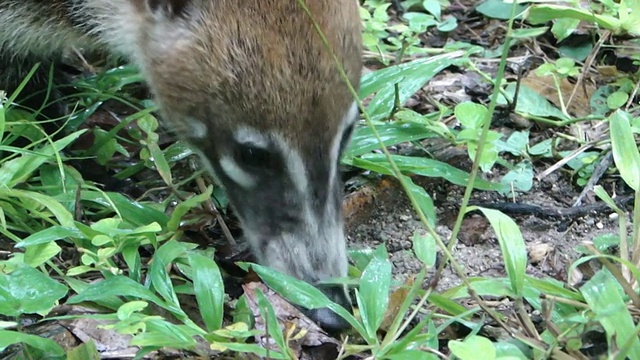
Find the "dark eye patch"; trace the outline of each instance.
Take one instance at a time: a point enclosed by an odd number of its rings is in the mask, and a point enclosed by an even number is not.
[[[351,123],[348,128],[344,130],[343,136],[340,143],[339,154],[339,155],[343,153],[347,145],[351,138],[353,132],[355,128],[355,122]]]
[[[243,166],[257,169],[272,168],[275,162],[275,155],[271,151],[248,144],[240,144],[236,146],[235,155],[236,161]]]

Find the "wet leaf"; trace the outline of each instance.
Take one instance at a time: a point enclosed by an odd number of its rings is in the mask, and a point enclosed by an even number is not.
[[[52,279],[38,270],[23,265],[10,274],[6,274],[0,273],[0,314],[12,317],[17,317],[23,314],[41,313],[45,313],[55,306],[57,301],[64,297],[67,293],[67,287]]]
[[[216,263],[211,258],[194,253],[189,253],[188,257],[192,272],[194,289],[199,309],[205,323],[208,331],[218,330],[222,325],[224,310],[224,286],[222,277],[219,269]]]
[[[364,326],[370,339],[375,339],[377,331],[384,317],[388,304],[391,279],[391,264],[387,258],[376,256],[370,262],[364,271],[360,280],[359,289],[357,296],[360,312]]]
[[[628,113],[619,110],[612,114],[609,119],[612,148],[614,161],[619,172],[626,184],[636,191],[640,191],[640,155],[630,124],[631,118]]]

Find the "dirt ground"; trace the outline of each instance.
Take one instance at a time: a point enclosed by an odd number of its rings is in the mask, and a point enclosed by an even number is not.
[[[512,214],[504,212],[515,220],[525,240],[529,254],[527,274],[537,277],[551,277],[561,280],[567,280],[569,267],[579,254],[576,248],[584,242],[591,242],[596,236],[618,232],[617,215],[611,211],[596,211],[583,216],[559,218],[547,218],[534,214]],[[409,275],[417,273],[423,267],[411,251],[412,243],[411,239],[415,231],[425,231],[406,196],[399,187],[390,187],[376,197],[368,210],[372,212],[368,218],[348,226],[349,248],[375,247],[384,243],[392,261],[395,278],[401,281]],[[453,250],[454,258],[465,267],[466,276],[502,277],[506,275],[498,243],[488,222],[478,215],[471,215],[464,221],[459,239]],[[519,195],[515,200],[520,204],[536,205],[548,208],[569,208],[580,193],[563,174],[553,173],[537,183],[529,193]],[[447,242],[450,237],[464,189],[437,179],[421,179],[420,183],[435,200],[438,213],[437,233]],[[511,201],[495,193],[476,191],[471,201],[486,204],[507,203]],[[437,290],[442,291],[460,284],[459,278],[448,266],[438,281]],[[580,273],[572,273],[572,280],[580,281]],[[539,165],[537,173],[545,169]]]

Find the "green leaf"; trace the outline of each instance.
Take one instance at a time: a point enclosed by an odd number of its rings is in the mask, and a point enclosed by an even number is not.
[[[404,350],[400,353],[387,356],[383,358],[390,360],[436,360],[440,359],[439,357],[426,351],[412,350]]]
[[[599,15],[594,13],[590,10],[583,9],[575,7],[569,7],[561,5],[545,5],[536,5],[529,8],[527,19],[530,23],[535,24],[545,23],[552,20],[560,18],[568,18],[586,21],[591,23],[595,22],[600,26],[606,29],[611,30],[617,33],[620,31],[621,23],[617,18],[607,15]]]
[[[514,29],[512,34],[511,37],[514,38],[534,38],[545,34],[549,29],[548,27],[540,27],[538,28],[515,29]]]
[[[523,237],[516,223],[508,216],[497,210],[475,207],[470,207],[467,211],[479,210],[485,215],[490,222],[499,242],[504,259],[506,270],[509,277],[512,289],[516,295],[522,296],[527,262],[527,252]]]
[[[360,312],[364,326],[370,339],[375,339],[377,331],[384,317],[388,304],[391,279],[391,264],[387,258],[377,256],[373,258],[365,269],[360,280],[357,296]]]
[[[67,293],[67,287],[52,279],[39,271],[27,266],[21,266],[9,275],[0,273],[0,314],[12,317],[17,317],[23,314],[42,313],[48,311],[56,305],[57,301],[64,297]]]
[[[147,346],[158,347],[170,347],[176,349],[192,349],[198,344],[194,337],[197,333],[193,330],[183,325],[177,325],[161,319],[150,319],[145,322],[147,328],[146,332],[139,334],[132,339],[129,345],[143,347]]]
[[[526,85],[521,85],[517,101],[516,110],[517,112],[545,118],[555,118],[565,120],[567,120],[567,116],[562,113],[561,111],[542,96]],[[510,97],[512,100],[515,93],[516,86],[513,84],[509,84],[505,89],[505,91]],[[506,105],[505,99],[500,95],[498,103],[502,105]]]
[[[532,189],[533,183],[533,167],[530,161],[524,160],[519,163],[511,170],[501,179],[501,183],[506,186],[513,187],[514,190],[522,192],[527,192]]]
[[[409,191],[415,198],[422,213],[426,216],[429,223],[433,226],[435,226],[436,220],[436,210],[434,205],[433,200],[430,195],[426,192],[424,188],[414,183],[410,177],[403,175],[403,180]]]
[[[274,310],[271,304],[259,288],[256,288],[255,291],[256,298],[262,318],[263,318],[266,325],[267,334],[273,339],[281,352],[285,352],[288,348]]]
[[[614,110],[619,108],[625,105],[629,98],[629,94],[625,92],[620,91],[616,91],[607,97],[607,105],[609,109]]]
[[[197,303],[208,331],[213,331],[221,328],[224,312],[224,286],[222,277],[219,269],[216,263],[210,258],[196,253],[190,252],[188,255],[189,263],[192,270],[193,282]]]
[[[0,199],[15,198],[19,199],[24,202],[33,202],[46,208],[50,212],[52,217],[55,217],[58,222],[64,227],[72,228],[75,227],[75,222],[72,214],[68,210],[52,197],[35,192],[16,189],[10,189],[0,186]],[[41,214],[42,210],[40,210]]]
[[[77,228],[73,227],[56,226],[52,226],[32,234],[16,244],[15,247],[18,248],[22,248],[30,246],[47,243],[58,240],[64,239],[69,237],[74,238],[84,238],[83,234]]]
[[[172,185],[172,179],[171,170],[166,158],[163,152],[158,145],[157,142],[152,142],[147,144],[151,157],[156,169],[165,183],[170,186]]]
[[[191,197],[179,203],[175,208],[167,224],[167,231],[177,231],[182,221],[183,216],[187,214],[191,210],[199,206],[204,202],[210,200],[213,191],[213,187],[209,186],[206,191],[200,194]]]
[[[524,345],[519,344],[515,341],[512,340],[511,342],[501,340],[493,344],[496,349],[496,355],[498,360],[528,360],[534,358],[533,353],[530,349]],[[526,356],[525,351],[527,354]]]
[[[435,240],[432,235],[428,233],[422,235],[419,230],[415,230],[412,239],[413,249],[416,256],[427,268],[431,268],[435,265],[437,252],[437,248]]]
[[[268,351],[263,347],[259,345],[255,344],[241,343],[233,343],[215,342],[216,347],[222,347],[241,353],[252,353],[257,355],[261,358],[266,359],[290,359],[290,357],[286,356],[279,352],[272,350]]]
[[[506,280],[501,278],[481,278],[477,279],[470,279],[471,287],[478,295],[483,296],[508,297],[513,297],[517,296],[513,290],[509,286]],[[443,295],[451,299],[457,299],[469,297],[469,289],[465,286],[457,286],[446,291]]]
[[[640,154],[632,132],[630,122],[632,117],[626,112],[618,110],[609,117],[610,127],[610,134],[614,161],[619,172],[623,179],[630,187],[636,191],[640,191]]]
[[[52,357],[63,357],[65,353],[61,346],[52,340],[29,334],[3,330],[0,330],[0,349],[4,349],[9,346],[14,344],[23,343],[40,350]]]
[[[481,129],[483,124],[485,120],[491,120],[487,116],[488,109],[485,106],[468,101],[456,105],[454,112],[458,120],[465,128],[476,129]]]
[[[35,268],[43,264],[61,252],[61,247],[54,242],[49,243],[41,244],[29,247],[25,250],[24,263],[31,267]]]
[[[512,8],[513,4],[505,2],[501,0],[488,0],[483,2],[476,7],[476,11],[488,17],[503,20],[509,20],[510,16],[512,12]],[[520,19],[522,17],[521,14],[528,8],[523,5],[516,5],[516,19]]]
[[[83,134],[87,130],[80,130],[52,143],[47,143],[34,153],[29,154],[25,154],[17,158],[4,162],[0,167],[0,185],[12,188],[25,181],[44,163],[50,161],[63,149]]]
[[[168,303],[173,305],[182,314],[183,312],[180,308],[178,299],[169,274],[168,269],[169,265],[177,258],[184,255],[187,249],[185,244],[174,240],[172,240],[165,243],[158,249],[154,255],[153,261],[149,270],[149,283]]]
[[[123,219],[136,226],[143,226],[155,222],[164,228],[167,224],[169,218],[165,213],[145,204],[129,199],[122,194],[109,192],[105,193],[89,191],[83,191],[81,195],[82,200],[94,202],[108,208],[112,208],[115,204],[115,208]]]
[[[423,124],[419,124],[412,122],[395,122],[378,124],[374,125],[383,142],[385,147],[401,143],[419,140],[427,138],[435,137],[436,133]],[[353,157],[365,154],[375,150],[380,149],[380,145],[374,136],[372,130],[367,126],[361,126],[356,129],[342,159],[348,160]]]
[[[88,301],[91,302],[99,301],[104,298],[112,296],[129,296],[134,298],[146,300],[166,309],[170,308],[166,303],[148,289],[140,284],[124,276],[114,276],[112,277],[92,284],[78,294],[70,298],[67,302],[69,304],[75,304]]]
[[[389,67],[366,74],[362,77],[360,89],[360,98],[364,98],[376,92],[378,92],[369,103],[367,111],[372,120],[379,120],[388,116],[393,108],[396,100],[396,88],[398,93],[397,98],[402,105],[420,89],[424,86],[424,84],[444,69],[452,65],[461,61],[460,57],[463,53],[461,51],[414,60],[410,62]]]
[[[437,177],[442,178],[456,185],[464,186],[468,183],[469,174],[446,163],[439,161],[422,157],[415,157],[396,155],[391,156],[398,167],[400,171],[406,174],[411,174],[429,177]],[[392,175],[393,172],[384,154],[368,154],[354,160],[353,165],[355,166],[387,175]],[[474,188],[482,190],[493,190],[497,191],[509,189],[505,185],[491,182],[477,178],[474,183]]]
[[[496,359],[496,349],[492,342],[488,338],[477,336],[471,336],[463,341],[454,340],[449,342],[448,347],[454,355],[462,360],[492,360]]]
[[[554,21],[551,31],[558,42],[560,42],[565,39],[569,37],[577,28],[581,20],[576,19],[566,18],[559,18]]]
[[[93,340],[88,340],[90,341],[85,342],[78,346],[68,351],[67,356],[67,360],[100,360],[101,357]]]
[[[366,334],[365,330],[352,315],[352,314],[341,306],[333,302],[324,294],[320,290],[305,282],[284,274],[278,272],[270,268],[255,264],[251,264],[251,267],[255,272],[264,282],[268,286],[289,301],[297,305],[310,309],[328,308],[343,318],[361,334]]]
[[[590,309],[597,316],[593,319],[600,323],[606,332],[609,343],[609,348],[615,347],[628,351],[625,358],[634,359],[640,359],[640,341],[634,328],[635,323],[624,300],[622,290],[616,279],[608,272],[603,270],[598,272],[584,285],[580,289]],[[628,349],[626,345],[631,338]],[[615,345],[610,342],[615,341]]]

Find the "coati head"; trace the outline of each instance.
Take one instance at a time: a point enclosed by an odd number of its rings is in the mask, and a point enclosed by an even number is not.
[[[340,75],[334,59],[297,0],[131,0],[129,8],[116,7],[112,10],[122,14],[121,22],[100,25],[103,33],[140,66],[166,118],[178,134],[187,139],[201,155],[204,163],[224,187],[243,227],[243,231],[259,262],[312,284],[347,274],[347,259],[341,207],[342,186],[338,169],[339,156],[349,140],[358,112],[352,96]],[[307,6],[326,37],[329,46],[346,72],[349,81],[357,88],[361,71],[361,36],[357,2],[353,0],[305,0]],[[312,312],[312,317],[326,327],[342,327],[342,319],[325,309]],[[348,306],[348,296],[343,288],[333,287],[324,290],[334,301]]]

